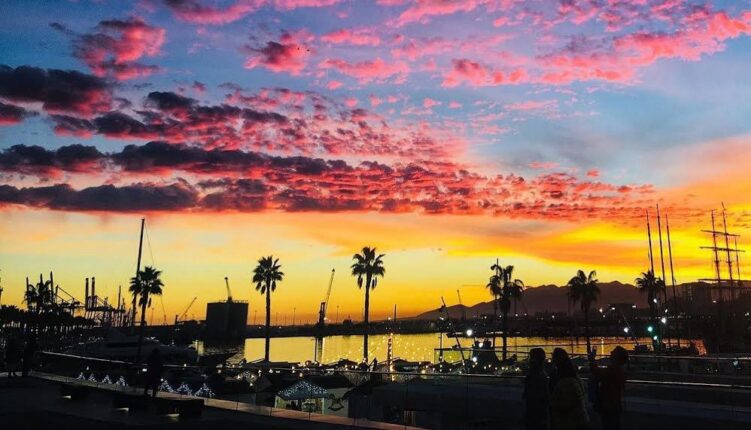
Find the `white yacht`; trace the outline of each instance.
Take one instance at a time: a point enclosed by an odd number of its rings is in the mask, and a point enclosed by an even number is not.
[[[66,350],[67,354],[106,359],[131,361],[135,358],[138,348],[138,335],[127,335],[117,332],[112,332],[106,337],[76,344]],[[165,363],[195,365],[198,358],[198,351],[192,346],[164,345],[156,339],[151,337],[144,337],[141,350],[141,358],[144,359],[150,355],[153,350],[158,349],[161,357]]]

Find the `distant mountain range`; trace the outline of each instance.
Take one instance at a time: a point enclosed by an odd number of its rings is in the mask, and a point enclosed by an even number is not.
[[[522,301],[516,305],[518,314],[526,313],[533,315],[539,312],[568,312],[567,288],[560,287],[555,285],[543,285],[536,287],[529,287],[524,290]],[[618,281],[599,283],[600,293],[598,301],[594,308],[604,307],[616,303],[628,303],[635,304],[640,308],[647,307],[645,295],[632,284],[625,284]],[[473,306],[453,305],[448,307],[449,314],[453,317],[458,317],[462,315],[462,310],[466,309],[467,318],[493,313],[493,305],[492,301],[477,303]],[[438,319],[440,312],[438,308],[415,316],[413,319]],[[697,283],[676,285],[677,294],[681,296],[684,285],[696,285]]]

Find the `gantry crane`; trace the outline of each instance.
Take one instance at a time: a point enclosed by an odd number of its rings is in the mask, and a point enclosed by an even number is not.
[[[462,311],[462,319],[465,320],[466,320],[466,307],[464,307],[459,289],[457,289],[456,292],[457,292],[458,300],[460,306]]]
[[[323,327],[325,324],[326,314],[332,288],[335,271],[335,269],[332,269],[329,283],[327,291],[323,301],[320,303],[318,323],[316,324],[320,327]]]

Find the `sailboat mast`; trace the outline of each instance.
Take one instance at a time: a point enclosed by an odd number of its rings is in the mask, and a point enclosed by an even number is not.
[[[141,223],[139,243],[137,262],[136,274],[135,276],[136,282],[140,282],[140,270],[142,254],[142,249],[144,232],[145,222],[145,218],[142,218]],[[137,293],[134,292],[133,297],[132,306],[132,310],[131,327],[135,326],[137,302]]]
[[[673,299],[673,312],[677,321],[678,316],[678,312],[676,290],[676,280],[674,274],[674,269],[672,255],[672,247],[670,235],[669,222],[668,216],[666,213],[665,217],[668,248],[669,265],[671,277],[671,284]],[[679,349],[681,340],[680,335],[680,330],[676,330],[677,336],[677,342]]]
[[[659,204],[656,205],[657,211],[657,217],[658,233],[660,253],[661,273],[662,279],[666,286],[667,285],[666,281],[665,272],[665,267],[663,251],[662,231],[661,226],[661,217],[659,209]],[[663,300],[667,305],[667,293],[666,289],[663,289]]]
[[[647,229],[648,237],[648,241],[649,249],[648,253],[650,264],[650,268],[653,275],[654,275],[654,264],[652,248],[651,230],[649,218],[649,212],[647,209],[646,214]]]
[[[735,300],[736,296],[735,292],[736,293],[734,285],[732,264],[731,255],[731,250],[729,244],[729,237],[727,229],[726,216],[726,212],[725,207],[723,202],[722,207],[722,211],[723,229],[725,242],[726,260],[727,265],[728,269],[729,283],[731,294],[731,300]]]

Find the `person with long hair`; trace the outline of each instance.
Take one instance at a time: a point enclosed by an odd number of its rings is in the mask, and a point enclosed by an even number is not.
[[[586,394],[582,382],[578,376],[576,369],[565,350],[557,348],[553,351],[552,360],[555,368],[556,382],[551,394],[551,414],[553,430],[586,430],[589,419],[586,408]]]

